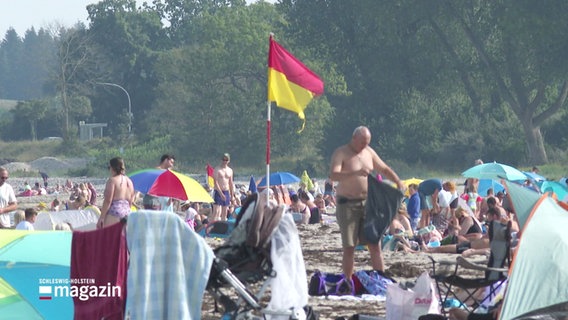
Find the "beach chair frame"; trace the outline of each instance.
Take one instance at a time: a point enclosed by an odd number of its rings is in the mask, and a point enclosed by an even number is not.
[[[446,315],[451,307],[448,303],[450,299],[455,299],[459,301],[461,307],[465,306],[470,313],[474,312],[487,301],[494,297],[505,281],[507,277],[508,268],[511,264],[511,256],[510,252],[511,244],[511,221],[499,230],[494,230],[495,226],[499,226],[499,222],[490,223],[490,232],[491,252],[487,265],[483,265],[471,261],[459,255],[453,263],[448,261],[436,261],[433,256],[428,256],[432,262],[432,278],[434,279],[440,299],[442,313]],[[485,273],[485,276],[481,278],[471,278],[459,276],[460,268],[465,269],[481,271]],[[455,265],[453,273],[449,274],[437,271],[436,266],[448,265],[450,263]],[[500,232],[504,237],[503,241],[495,241],[495,234]],[[465,294],[465,298],[457,292],[460,288]],[[481,294],[480,290],[484,290],[487,288],[490,290],[485,294]],[[469,304],[468,301],[474,301]]]

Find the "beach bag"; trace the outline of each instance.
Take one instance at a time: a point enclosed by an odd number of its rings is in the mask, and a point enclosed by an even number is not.
[[[419,276],[413,289],[413,291],[400,288],[397,284],[390,284],[387,286],[386,317],[387,320],[414,320],[423,315],[430,314],[440,314],[440,307],[434,284],[426,271]]]
[[[326,295],[325,276],[321,271],[317,270],[316,270],[312,276],[311,276],[308,287],[308,294],[311,296],[322,296]]]
[[[341,285],[346,280],[343,274],[324,273],[318,270],[316,270],[310,279],[308,286],[308,294],[311,296],[319,296],[334,295],[338,295],[338,289]],[[356,295],[356,285],[357,284],[353,283],[352,290],[352,295]]]

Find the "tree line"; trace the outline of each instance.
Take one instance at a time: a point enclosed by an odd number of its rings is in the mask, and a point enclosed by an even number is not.
[[[348,141],[355,126],[367,125],[373,133],[372,147],[385,159],[413,165],[462,169],[478,158],[518,165],[536,165],[565,160],[568,146],[566,135],[568,83],[568,66],[566,60],[568,22],[563,15],[568,4],[561,0],[538,2],[527,0],[472,1],[366,0],[280,0],[273,4],[262,1],[248,5],[244,0],[159,0],[137,8],[135,0],[105,0],[87,6],[89,24],[54,30],[29,30],[22,36],[8,29],[0,46],[0,98],[20,101],[15,109],[1,116],[0,138],[4,140],[38,139],[48,136],[62,136],[67,142],[76,139],[78,121],[108,123],[105,133],[110,139],[109,144],[137,146],[169,136],[166,148],[196,164],[215,159],[226,151],[250,166],[261,166],[265,160],[268,36],[272,32],[277,40],[325,81],[325,94],[306,108],[306,128],[298,134],[302,123],[294,113],[272,107],[271,154],[289,166],[323,172],[335,147]],[[133,136],[127,132],[131,120]]]

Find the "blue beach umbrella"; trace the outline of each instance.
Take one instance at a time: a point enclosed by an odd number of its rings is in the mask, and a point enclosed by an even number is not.
[[[526,175],[521,171],[515,168],[501,163],[494,162],[492,163],[487,163],[474,166],[470,168],[462,173],[463,176],[468,178],[489,179],[505,179],[511,181],[526,180]]]
[[[506,189],[505,188],[502,184],[497,181],[493,179],[481,179],[479,180],[478,189],[478,194],[484,197],[487,195],[488,188],[492,188],[494,192],[494,194],[496,194],[500,191],[504,191]]]
[[[536,181],[534,182],[539,182],[547,180],[544,176],[538,174],[533,172],[529,172],[523,171],[524,174],[530,179]]]
[[[270,174],[270,186],[281,185],[289,184],[293,183],[300,182],[301,179],[293,174],[288,172],[277,172]],[[266,177],[264,177],[258,185],[258,187],[266,187]]]

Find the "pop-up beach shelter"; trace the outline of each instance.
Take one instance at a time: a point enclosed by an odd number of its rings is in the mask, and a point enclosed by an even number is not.
[[[95,230],[99,216],[94,209],[86,209],[82,210],[76,210],[52,211],[43,211],[39,213],[34,224],[34,230],[55,230],[56,225],[62,223],[67,223],[76,231],[84,231]]]
[[[509,273],[509,281],[502,310],[499,319],[563,319],[568,316],[568,233],[565,228],[568,224],[568,209],[555,200],[547,195],[541,195],[518,184],[506,182],[506,186],[516,212],[519,216],[521,235]]]
[[[542,182],[538,182],[539,190],[540,188],[541,193],[553,193],[556,195],[557,199],[562,200],[568,193],[568,187],[564,184],[560,182],[554,181],[540,181]]]
[[[4,230],[0,233],[0,319],[72,319],[74,310],[73,302],[71,297],[59,294],[58,287],[67,286],[70,275],[71,232],[55,231],[36,231]]]

